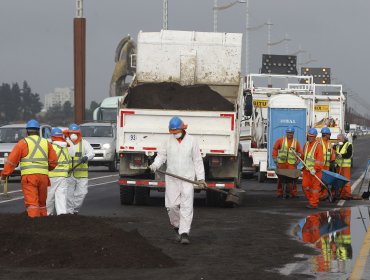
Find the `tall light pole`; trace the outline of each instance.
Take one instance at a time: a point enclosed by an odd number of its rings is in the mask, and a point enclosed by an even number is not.
[[[217,20],[218,13],[217,15],[218,11],[218,0],[214,0],[213,16],[213,32],[217,32],[217,24],[218,24],[217,22],[218,18]]]
[[[74,94],[75,108],[74,110],[75,114],[74,118],[76,123],[79,124],[83,122],[85,118],[85,74],[86,46],[86,20],[83,16],[83,0],[76,0],[76,16],[73,21],[74,25]]]
[[[246,10],[246,18],[245,35],[245,76],[247,76],[249,69],[249,1],[247,0],[245,0]]]
[[[163,26],[163,30],[167,30],[168,28],[168,0],[163,0]]]
[[[273,24],[271,23],[270,18],[267,22],[267,38],[268,36],[267,41],[267,54],[271,54],[271,29]]]

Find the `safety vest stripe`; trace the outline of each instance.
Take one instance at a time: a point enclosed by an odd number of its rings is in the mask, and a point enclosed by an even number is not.
[[[37,143],[33,138],[29,137],[27,139],[31,140],[35,145],[34,149],[29,157],[30,159],[34,159],[33,158],[38,149],[42,154],[43,154],[44,158],[48,158],[46,154],[43,150],[40,145],[42,139],[40,136],[37,141]]]
[[[22,162],[48,162],[48,159],[42,158],[35,158],[31,159],[22,159]]]
[[[48,166],[31,165],[30,165],[26,166],[21,167],[21,170],[25,170],[35,168],[39,169],[43,169],[48,170]]]
[[[4,161],[14,166],[16,166],[18,165],[12,162],[7,159]]]

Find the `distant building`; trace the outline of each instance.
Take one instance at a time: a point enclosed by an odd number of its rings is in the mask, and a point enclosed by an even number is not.
[[[46,111],[50,109],[52,107],[59,104],[62,107],[64,103],[68,101],[72,104],[73,107],[74,103],[74,89],[72,88],[56,88],[55,87],[54,92],[46,94],[45,97],[45,103],[44,110]]]

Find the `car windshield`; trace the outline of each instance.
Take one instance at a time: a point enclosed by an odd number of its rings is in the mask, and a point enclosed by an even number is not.
[[[81,132],[83,137],[113,137],[113,130],[111,126],[81,126]]]
[[[17,127],[14,127],[10,128],[0,128],[0,143],[16,143],[23,138],[27,136],[26,134],[26,130],[25,128]]]

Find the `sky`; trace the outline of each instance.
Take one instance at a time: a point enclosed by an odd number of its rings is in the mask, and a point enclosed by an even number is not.
[[[349,106],[363,113],[370,107],[369,90],[367,76],[370,64],[370,38],[369,34],[370,18],[370,0],[249,0],[249,23],[252,28],[270,20],[272,24],[271,33],[271,42],[281,41],[287,33],[290,41],[271,47],[271,54],[279,54],[294,53],[300,49],[307,52],[298,54],[298,64],[313,60],[307,67],[330,67],[335,83],[343,83],[350,96]],[[57,87],[73,87],[73,19],[75,15],[75,0],[0,0],[0,83],[28,82],[33,91],[39,93],[44,101],[43,96]],[[139,31],[159,32],[162,27],[162,0],[84,0],[84,16],[87,22],[86,61],[86,107],[93,101],[100,102],[109,95],[109,85],[114,66],[114,52],[119,41],[129,33],[135,40]],[[214,0],[169,0],[169,29],[213,32],[213,8]],[[245,4],[240,3],[218,13],[218,31],[245,33]],[[261,63],[262,54],[267,52],[267,28],[263,27],[257,31],[249,31],[249,44],[250,72],[258,73]],[[219,5],[228,4],[234,0],[218,0]],[[245,60],[243,55],[243,73],[245,70]]]

